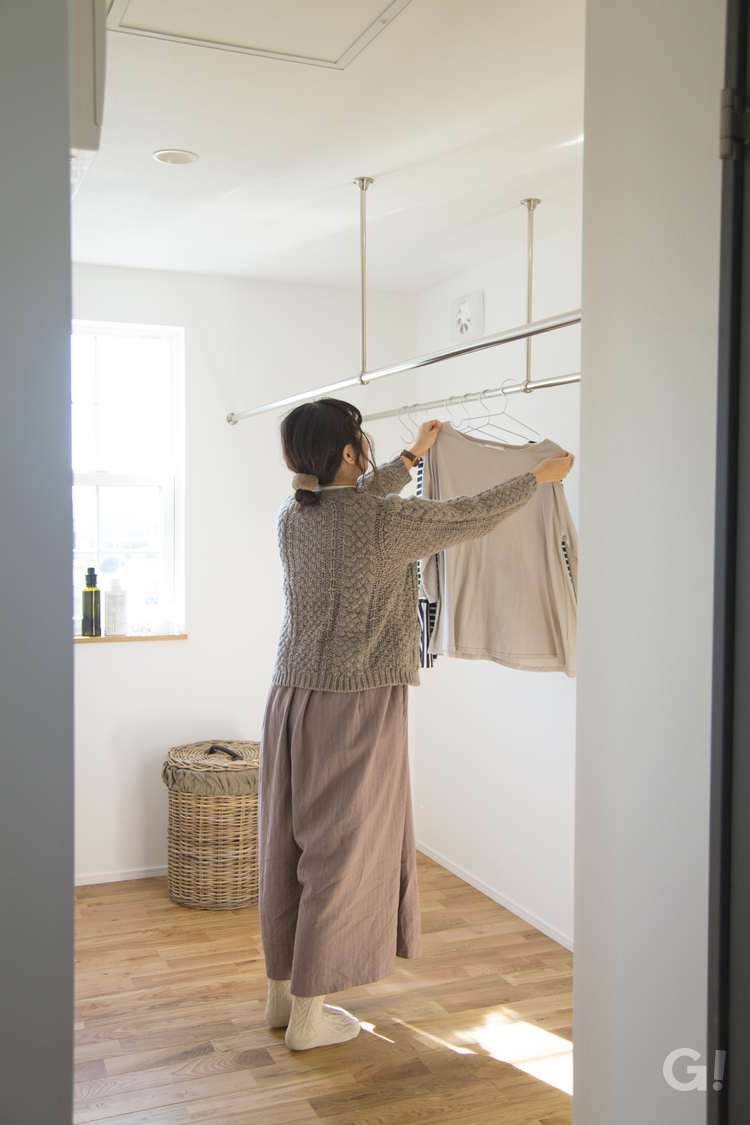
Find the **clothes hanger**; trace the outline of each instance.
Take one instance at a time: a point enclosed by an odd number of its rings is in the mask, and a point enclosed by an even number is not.
[[[506,428],[498,425],[492,422],[492,413],[484,399],[488,389],[481,392],[477,401],[479,405],[485,412],[484,416],[478,415],[471,416],[474,423],[471,427],[472,431],[480,433],[485,432],[489,429],[492,429],[506,433],[512,433],[516,436],[521,436]],[[503,399],[507,401],[504,392]],[[499,411],[501,416],[503,411]]]
[[[450,397],[446,397],[444,404],[444,408],[449,415],[451,420],[451,423],[454,428],[458,429],[457,423],[455,418],[448,404],[451,400]]]
[[[511,416],[507,413],[507,396],[504,389],[507,382],[515,385],[514,379],[506,379],[503,383],[500,388],[503,393],[504,399],[504,403],[502,415],[519,425],[535,436],[536,441],[543,441],[541,434],[532,427],[518,418]]]
[[[515,437],[528,440],[527,435],[504,425],[491,421],[494,416],[484,400],[489,388],[480,393],[478,402],[487,414],[482,421],[479,415],[470,416],[470,421],[474,422],[475,418],[480,418],[480,423],[476,423],[461,432],[471,431],[485,434],[489,428],[504,434],[509,434]],[[497,412],[497,416],[505,417],[505,408],[507,404],[507,396],[501,387],[504,403],[503,410]],[[521,421],[520,426],[526,426]]]
[[[468,396],[468,392],[460,397],[459,405],[465,413],[465,417],[460,420],[457,428],[462,432],[468,432],[469,429],[473,428],[469,424],[472,420],[472,416],[465,404],[465,400]]]
[[[402,432],[406,434],[406,443],[411,444],[415,435],[413,432],[408,429],[402,418],[402,413],[412,408],[405,405],[398,409],[396,416],[397,420]],[[390,460],[393,460],[400,452],[400,450],[392,452]]]
[[[410,430],[402,419],[402,412],[407,411],[408,412],[411,408],[405,405],[398,409],[397,420],[403,431],[407,436],[407,441],[411,442],[415,436],[415,430]],[[410,414],[407,413],[409,420],[413,424]]]
[[[407,415],[409,422],[413,428],[412,440],[416,440],[417,433],[419,428],[419,424],[414,418],[412,414],[413,410],[417,409],[418,405],[416,402],[407,408]]]

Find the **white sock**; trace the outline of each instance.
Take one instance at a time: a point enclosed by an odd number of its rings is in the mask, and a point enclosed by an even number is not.
[[[285,1038],[286,1044],[290,1049],[299,1051],[348,1041],[359,1035],[360,1025],[356,1018],[341,1008],[323,1004],[324,996],[312,997],[299,997],[293,996],[291,1017]]]
[[[291,1016],[292,1008],[292,999],[290,989],[290,980],[277,981],[268,979],[268,996],[265,1014],[267,1024],[271,1027],[278,1028],[287,1027]]]

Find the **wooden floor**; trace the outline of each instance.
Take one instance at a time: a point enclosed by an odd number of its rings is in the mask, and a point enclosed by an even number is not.
[[[385,981],[337,994],[334,1002],[345,1005],[365,1025],[358,1038],[346,1044],[293,1054],[284,1046],[283,1031],[267,1029],[264,1021],[265,981],[256,910],[200,913],[172,903],[163,878],[82,887],[77,890],[77,1010],[76,1123],[114,1122],[118,1125],[302,1125],[309,1122],[336,1125],[566,1125],[570,1122],[571,1024],[572,954],[434,863],[419,856],[424,955],[419,961],[398,961],[395,973]]]

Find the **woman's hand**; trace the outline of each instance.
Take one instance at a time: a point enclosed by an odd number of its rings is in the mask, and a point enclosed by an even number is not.
[[[559,454],[546,459],[539,463],[533,471],[539,485],[549,482],[561,481],[568,475],[574,463],[575,459],[571,453],[564,451]]]
[[[421,424],[415,441],[411,447],[411,451],[419,458],[433,445],[441,428],[442,424],[439,420],[431,420]]]

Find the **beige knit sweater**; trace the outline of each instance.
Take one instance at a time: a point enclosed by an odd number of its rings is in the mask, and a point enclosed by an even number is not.
[[[485,535],[529,500],[538,484],[530,471],[478,494],[439,501],[398,495],[412,477],[400,456],[380,467],[377,487],[371,472],[361,478],[358,487],[322,490],[318,504],[301,508],[291,496],[281,508],[277,522],[278,542],[284,573],[285,609],[273,678],[275,684],[330,691],[353,691],[390,685],[419,683],[419,644],[417,560],[458,543]]]

